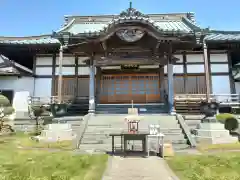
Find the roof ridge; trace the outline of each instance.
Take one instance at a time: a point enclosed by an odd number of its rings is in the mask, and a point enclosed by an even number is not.
[[[107,17],[118,16],[121,14],[119,13],[117,14],[104,14],[88,15],[67,15],[63,16],[68,18],[70,17],[74,18],[79,17]],[[181,12],[177,13],[145,13],[143,14],[151,16],[158,15],[167,15],[165,16],[170,15],[186,15],[190,12]],[[191,12],[189,13],[193,13],[195,12]]]
[[[58,33],[62,31],[66,30],[71,26],[74,24],[75,20],[75,18],[73,18],[69,23],[63,26],[63,27],[56,31],[54,32]]]
[[[51,38],[51,35],[50,34],[46,34],[46,35],[30,36],[25,36],[19,37],[15,36],[17,37],[7,36],[0,36],[0,40],[14,40],[12,41],[17,40],[23,40],[38,39],[47,38]]]
[[[193,30],[198,31],[202,29],[201,27],[188,18],[184,17],[182,17],[183,22],[185,23],[193,29]]]
[[[210,30],[210,34],[216,33],[217,35],[217,33],[220,34],[240,34],[240,31],[232,31],[218,30]]]

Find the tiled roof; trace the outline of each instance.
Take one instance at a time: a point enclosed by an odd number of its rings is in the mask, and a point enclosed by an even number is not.
[[[15,62],[10,60],[5,56],[0,54],[0,75],[21,75],[22,72],[29,74],[32,74],[33,73],[32,70],[29,69]]]
[[[23,44],[21,45],[28,44],[36,45],[39,44],[59,44],[59,41],[56,39],[49,37],[44,37],[39,36],[39,37],[35,38],[37,37],[34,37],[30,38],[32,37],[20,38],[11,38],[3,37],[1,38],[0,36],[0,44],[20,44],[18,45]]]
[[[217,42],[215,41],[222,42],[240,42],[240,32],[234,31],[236,32],[232,31],[233,32],[229,31],[213,31],[203,39],[207,42]]]
[[[69,24],[64,28],[58,31],[58,33],[61,32],[69,32],[74,35],[81,34],[90,35],[95,34],[93,35],[98,35],[106,32],[114,26],[131,22],[132,23],[141,23],[149,25],[156,29],[156,30],[160,32],[171,33],[192,33],[193,29],[186,24],[183,19],[175,20],[164,20],[154,21],[149,18],[145,17],[139,17],[135,16],[137,17],[121,17],[114,19],[111,21],[107,23],[97,23],[91,22],[87,23],[75,24],[73,19],[70,26]],[[195,26],[194,24],[191,25]]]

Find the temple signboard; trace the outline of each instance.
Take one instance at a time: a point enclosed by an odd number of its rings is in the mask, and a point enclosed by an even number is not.
[[[123,64],[125,65],[121,65],[121,70],[135,70],[139,69],[139,65],[137,64]]]

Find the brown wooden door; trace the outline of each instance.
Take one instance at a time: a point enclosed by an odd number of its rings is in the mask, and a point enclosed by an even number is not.
[[[103,103],[131,103],[132,101],[135,103],[148,103],[159,102],[160,100],[160,90],[159,75],[157,74],[119,74],[117,75],[103,75],[101,79],[101,85],[100,102]]]

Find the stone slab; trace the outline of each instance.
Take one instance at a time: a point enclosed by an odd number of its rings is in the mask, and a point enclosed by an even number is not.
[[[197,129],[197,134],[198,136],[209,137],[220,137],[218,138],[222,137],[226,137],[229,136],[229,131],[227,130],[211,130],[199,129],[198,131]]]
[[[229,137],[220,138],[204,137],[196,136],[196,141],[200,144],[229,144],[238,142],[238,138],[236,137],[229,136]]]
[[[28,107],[29,101],[28,103],[30,94],[28,91],[18,91],[20,92],[15,92],[13,100],[13,107],[15,110],[16,114],[16,118],[23,119],[29,117],[28,112]]]
[[[71,129],[67,130],[55,131],[46,130],[43,130],[41,134],[42,137],[46,137],[48,140],[49,138],[57,141],[58,140],[62,141],[67,140],[71,140],[75,139],[74,135],[75,136]]]
[[[39,140],[46,141],[57,141],[74,140],[76,138],[76,134],[74,133],[73,132],[71,124],[65,123],[67,124],[48,124],[45,129],[41,132],[41,134],[38,138]]]
[[[197,129],[212,130],[225,130],[224,125],[225,124],[217,123],[200,123],[197,128]]]
[[[58,131],[63,130],[67,130],[72,128],[72,125],[67,123],[63,124],[50,124],[46,125],[46,129],[49,130]]]

